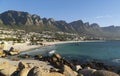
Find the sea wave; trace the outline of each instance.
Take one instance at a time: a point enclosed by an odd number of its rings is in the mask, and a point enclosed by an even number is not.
[[[53,50],[55,50],[55,46],[44,46],[46,47],[35,48],[37,49],[32,49],[32,50],[20,53],[20,55],[26,54],[31,55],[33,55],[44,54]]]
[[[120,58],[116,58],[118,59],[113,59],[112,62],[119,63],[120,63]]]

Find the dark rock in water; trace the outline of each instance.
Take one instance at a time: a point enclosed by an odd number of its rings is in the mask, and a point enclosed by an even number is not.
[[[62,57],[58,54],[55,53],[55,55],[54,53],[52,57],[57,57],[55,58],[61,59]]]
[[[83,74],[85,76],[92,76],[92,75],[96,70],[97,69],[92,69],[88,67],[88,68],[83,69],[78,71],[79,74]]]
[[[104,69],[107,70],[111,71],[115,71],[114,67],[112,66],[107,65],[101,62],[93,61],[92,62],[88,62],[84,64],[80,65],[84,68],[85,67],[89,67],[94,68],[98,70]]]
[[[51,60],[47,60],[55,67],[58,68],[62,68],[64,64],[65,65],[66,65],[73,69],[75,69],[75,66],[71,63],[68,61],[64,59],[58,54],[53,54],[50,59]]]
[[[74,65],[78,65],[79,63],[77,59],[72,59],[71,61]]]
[[[34,58],[40,60],[42,59],[42,55],[35,55]]]
[[[63,66],[62,60],[60,55],[58,54],[53,54],[50,59],[51,60],[49,60],[51,64],[57,68],[62,68]]]
[[[22,58],[27,59],[25,58],[30,58],[31,56],[27,54],[23,54],[25,55],[21,55],[18,57]]]
[[[104,70],[99,70],[95,72],[91,75],[94,76],[119,76],[119,75],[113,72],[108,71]]]
[[[59,72],[63,72],[63,70],[62,70],[64,66],[65,65],[69,66],[71,69],[75,71],[76,69],[74,65],[70,62],[68,60],[61,58],[63,57],[58,54],[54,53],[53,55],[49,56],[44,56],[41,58],[40,58],[37,56],[34,57],[37,58],[39,60],[47,61],[53,66],[58,69],[60,69]]]

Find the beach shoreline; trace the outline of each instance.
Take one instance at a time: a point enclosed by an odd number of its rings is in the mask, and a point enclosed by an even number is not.
[[[80,40],[81,41],[62,41],[50,42],[43,42],[44,45],[51,45],[64,44],[69,43],[73,43],[86,42],[103,42],[103,40],[88,40],[84,41]]]
[[[8,44],[7,46],[8,50],[12,47],[15,49],[20,51],[21,52],[27,51],[35,48],[39,48],[43,46],[39,45],[29,45],[29,43],[17,43],[13,45],[12,44]]]
[[[17,43],[13,45],[14,44],[8,44],[7,46],[8,50],[12,47],[15,49],[20,50],[20,52],[26,52],[30,50],[39,48],[49,46],[60,44],[73,43],[86,42],[102,42],[99,40],[94,40],[88,41],[89,40],[85,41],[63,41],[49,42],[42,42],[43,45],[30,45],[30,43],[26,42],[28,43]]]

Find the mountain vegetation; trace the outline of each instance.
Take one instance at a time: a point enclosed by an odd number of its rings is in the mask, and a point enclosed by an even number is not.
[[[30,31],[40,32],[43,31],[52,31],[54,32],[59,31],[72,33],[76,33],[80,35],[81,36],[93,37],[97,38],[97,37],[106,39],[111,40],[119,40],[120,38],[120,28],[118,25],[117,27],[113,26],[104,27],[100,27],[100,25],[96,23],[90,24],[88,23],[90,22],[85,22],[85,23],[81,20],[79,20],[68,23],[65,21],[61,20],[57,21],[52,18],[42,18],[39,16],[35,14],[32,15],[27,12],[17,11],[11,10],[7,10],[9,11],[6,11],[0,14],[0,27],[12,28],[17,29],[22,29],[29,32]]]

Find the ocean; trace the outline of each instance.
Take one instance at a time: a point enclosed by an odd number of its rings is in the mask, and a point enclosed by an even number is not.
[[[74,43],[58,44],[57,45],[44,47],[39,49],[40,48],[36,49],[33,49],[35,50],[28,53],[29,54],[33,55],[38,54],[42,54],[49,50],[55,50],[55,52],[60,54],[61,55],[66,58],[73,59],[77,59],[84,62],[87,61],[95,60],[97,61],[101,61],[107,64],[114,65],[120,65],[120,41],[99,41],[97,42],[84,42]]]

